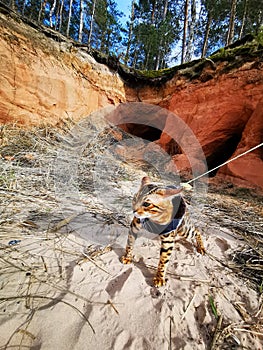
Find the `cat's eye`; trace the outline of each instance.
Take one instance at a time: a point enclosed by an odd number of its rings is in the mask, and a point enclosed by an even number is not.
[[[150,203],[148,202],[143,202],[142,206],[145,207],[149,207],[150,205]]]

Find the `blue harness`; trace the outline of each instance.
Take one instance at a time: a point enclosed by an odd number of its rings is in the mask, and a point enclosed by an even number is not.
[[[185,213],[186,209],[186,205],[184,199],[180,196],[181,197],[176,197],[173,199],[174,213],[172,221],[169,224],[165,225],[156,224],[148,218],[140,219],[143,228],[147,230],[148,232],[161,235],[166,234],[172,231],[177,229],[181,222]]]
[[[181,222],[181,219],[183,218],[173,218],[173,220],[167,225],[162,225],[154,223],[154,222],[147,218],[143,219],[140,219],[140,221],[144,229],[146,229],[148,232],[161,235],[164,234],[168,233],[176,229],[178,229],[177,228]]]

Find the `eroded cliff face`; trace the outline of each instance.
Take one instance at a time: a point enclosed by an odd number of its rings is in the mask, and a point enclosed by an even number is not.
[[[180,117],[190,127],[203,148],[210,169],[262,142],[263,129],[263,67],[262,48],[259,54],[246,60],[237,56],[232,62],[222,59],[202,61],[193,66],[183,67],[169,74],[169,78],[157,84],[150,80],[144,83],[133,78],[133,83],[125,79],[128,73],[121,78],[117,73],[103,64],[98,63],[82,48],[77,48],[71,40],[52,40],[39,31],[6,15],[0,14],[0,124],[13,123],[26,126],[57,125],[68,119],[76,121],[88,116],[92,112],[108,105],[118,105],[123,102],[142,102],[160,106]],[[263,152],[261,148],[221,168],[215,176],[242,186],[263,188]],[[190,171],[188,159],[171,137],[172,119],[167,118],[161,122],[163,126],[160,132],[141,127],[136,130],[136,126],[123,125],[124,129],[153,141],[166,150],[172,157],[177,169],[184,172]]]
[[[208,169],[211,169],[263,142],[263,57],[260,55],[229,70],[229,62],[223,60],[217,63],[207,61],[197,78],[191,79],[187,78],[184,71],[178,71],[171,80],[158,87],[145,87],[127,90],[127,99],[131,101],[138,101],[156,104],[172,112],[181,118],[191,128],[202,147],[207,160]],[[217,177],[231,182],[239,186],[263,188],[263,147],[262,147],[222,167],[217,173]],[[173,150],[176,146],[170,134],[173,127],[173,119],[167,118],[161,137],[156,142],[170,154],[174,154]],[[182,171],[186,172],[190,170],[187,155],[178,153],[173,156],[176,167]]]
[[[49,39],[42,33],[23,23],[19,23],[10,17],[0,14],[0,55],[1,59],[0,70],[0,123],[13,123],[27,125],[56,125],[67,118],[78,120],[88,115],[94,111],[110,104],[118,104],[125,100],[124,85],[121,79],[106,66],[98,63],[84,51],[74,49],[69,41],[59,42]]]

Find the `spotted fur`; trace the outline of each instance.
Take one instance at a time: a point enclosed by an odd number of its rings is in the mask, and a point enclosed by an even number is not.
[[[175,237],[178,235],[184,238],[191,239],[195,238],[197,251],[203,255],[205,252],[200,231],[195,227],[191,221],[187,211],[185,202],[181,194],[182,189],[172,186],[166,187],[151,183],[151,180],[147,177],[143,177],[139,191],[135,195],[132,203],[134,216],[130,226],[125,253],[121,259],[122,263],[127,264],[131,263],[133,258],[133,247],[139,231],[143,228],[154,233],[159,234],[161,241],[160,258],[156,274],[153,280],[153,284],[157,287],[164,285],[166,282],[165,276],[168,265],[174,246]]]

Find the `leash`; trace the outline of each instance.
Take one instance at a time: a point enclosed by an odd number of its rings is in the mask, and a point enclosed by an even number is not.
[[[254,150],[263,146],[263,143],[262,143],[240,154],[235,157],[230,159],[218,166],[202,174],[187,182],[183,185],[188,185],[192,182],[202,177],[219,168],[241,157],[250,152],[254,151]]]

